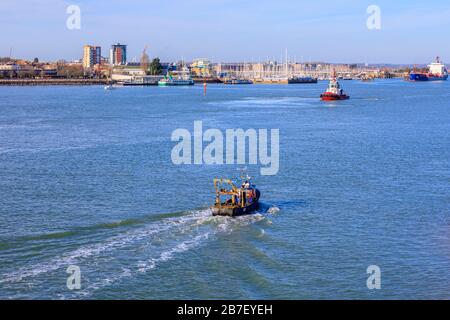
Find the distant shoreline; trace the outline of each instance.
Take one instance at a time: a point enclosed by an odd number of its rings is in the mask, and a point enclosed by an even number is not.
[[[0,86],[26,86],[49,85],[103,85],[108,84],[109,81],[106,79],[0,79]]]
[[[114,84],[118,82],[114,80],[100,79],[63,79],[58,79],[52,78],[50,79],[0,79],[0,86],[30,86],[53,85],[99,85]],[[194,83],[221,83],[221,81],[217,79],[211,79],[207,78],[203,79],[199,78],[194,78]],[[151,85],[158,85],[156,83]]]
[[[103,79],[0,79],[0,86],[42,86],[63,85],[61,86],[82,85],[88,86],[97,85],[101,85],[116,84],[118,81]],[[194,78],[195,84],[201,84],[205,83],[214,84],[218,84],[223,83],[218,80]],[[254,84],[273,84],[271,85],[280,84],[289,84],[279,82],[275,83],[259,82],[254,82]],[[154,84],[134,84],[137,86],[154,86],[158,84],[156,83]],[[394,77],[391,79],[400,79],[403,77]],[[352,80],[358,80],[357,78]]]

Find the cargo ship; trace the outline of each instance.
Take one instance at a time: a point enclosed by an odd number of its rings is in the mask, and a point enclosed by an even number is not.
[[[448,79],[448,72],[445,66],[442,62],[439,57],[437,57],[435,62],[431,63],[428,67],[428,72],[419,72],[413,71],[409,76],[409,81],[414,81],[412,82],[421,81],[419,82],[426,81],[444,81]]]

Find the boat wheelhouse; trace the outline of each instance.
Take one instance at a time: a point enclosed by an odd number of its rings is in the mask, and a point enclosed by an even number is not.
[[[259,207],[260,191],[251,182],[250,176],[238,187],[229,179],[214,179],[214,186],[216,194],[215,204],[211,208],[212,212],[214,216],[220,215],[221,216],[239,216],[254,213]]]

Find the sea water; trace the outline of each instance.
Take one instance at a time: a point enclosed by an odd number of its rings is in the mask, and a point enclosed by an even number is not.
[[[252,85],[240,86],[208,85],[206,97],[201,85],[189,87],[125,87],[109,91],[97,86],[0,87],[0,298],[38,299],[363,299],[450,298],[450,86],[448,82],[410,83],[399,80],[377,80],[373,82],[342,81],[343,88],[351,95],[351,100],[325,103],[318,99],[327,82],[308,85]],[[274,176],[261,176],[258,164],[248,166],[248,172],[261,191],[261,208],[257,214],[238,218],[212,217],[209,207],[214,201],[213,177],[239,177],[239,165],[175,165],[171,160],[171,133],[178,128],[193,128],[194,121],[202,121],[205,129],[280,129],[279,171]],[[377,265],[381,272],[381,289],[369,290],[367,284],[367,267]],[[67,287],[68,266],[79,266],[81,289],[72,291]]]

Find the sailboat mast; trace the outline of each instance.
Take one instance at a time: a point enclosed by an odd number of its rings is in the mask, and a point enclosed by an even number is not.
[[[285,49],[285,62],[286,74],[286,78],[289,78],[288,71],[288,52],[286,47]]]

